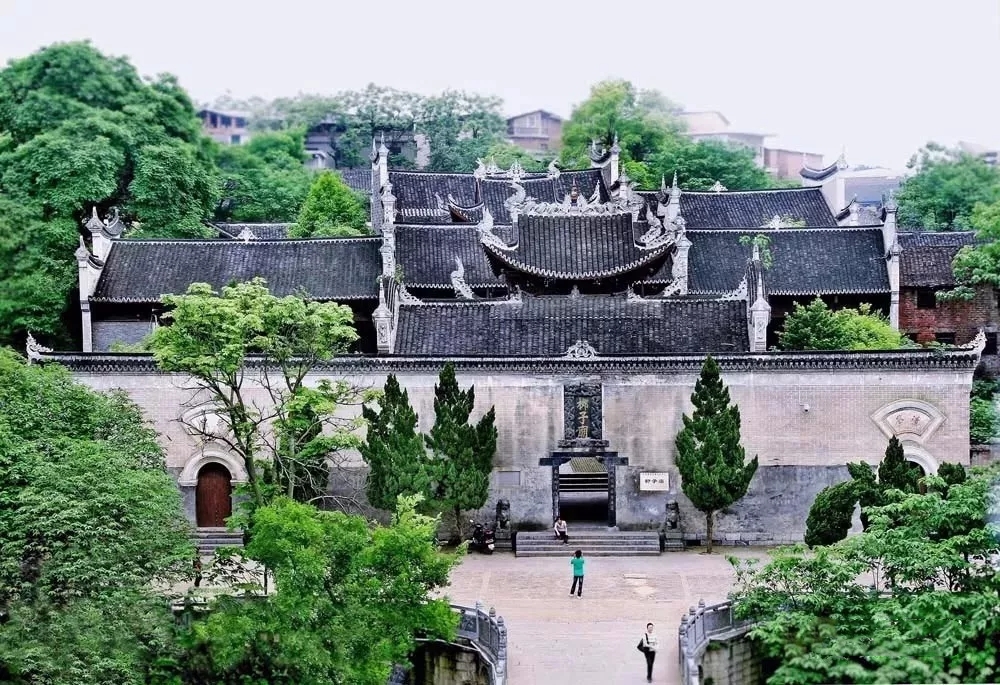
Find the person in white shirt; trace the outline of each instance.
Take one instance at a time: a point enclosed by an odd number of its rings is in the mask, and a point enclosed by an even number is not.
[[[564,544],[568,544],[568,527],[566,522],[559,516],[554,525],[554,530],[556,537],[564,542]]]
[[[654,625],[651,623],[647,623],[645,632],[641,643],[644,647],[643,652],[645,656],[647,671],[647,682],[652,682],[652,671],[658,645],[658,639],[654,631]]]

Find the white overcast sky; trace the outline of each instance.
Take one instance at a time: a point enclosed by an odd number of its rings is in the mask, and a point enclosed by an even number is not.
[[[845,148],[849,162],[902,167],[912,152],[929,139],[952,144],[962,139],[1000,147],[1000,0],[686,0],[479,2],[472,0],[382,0],[378,2],[222,0],[0,0],[0,64],[57,41],[89,39],[105,53],[128,56],[144,75],[173,72],[199,103],[229,91],[235,96],[276,96],[359,88],[370,82],[426,93],[456,88],[503,96],[507,115],[543,107],[566,117],[596,80],[622,76],[642,88],[656,88],[691,110],[719,110],[739,129],[776,134],[772,144],[824,154],[829,163]]]

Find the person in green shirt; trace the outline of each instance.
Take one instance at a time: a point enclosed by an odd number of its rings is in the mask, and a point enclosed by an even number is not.
[[[582,592],[584,576],[584,567],[585,561],[582,555],[582,551],[577,549],[570,561],[573,569],[573,581],[571,586],[570,597],[576,592],[578,597],[582,597]]]

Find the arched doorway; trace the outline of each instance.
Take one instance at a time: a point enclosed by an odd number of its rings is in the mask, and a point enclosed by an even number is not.
[[[232,514],[231,485],[231,475],[229,470],[221,464],[214,462],[209,462],[198,471],[196,491],[196,521],[198,527],[225,527],[225,520]]]

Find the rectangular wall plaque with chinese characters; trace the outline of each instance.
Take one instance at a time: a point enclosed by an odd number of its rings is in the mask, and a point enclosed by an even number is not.
[[[640,491],[669,491],[669,473],[644,472],[640,474]]]
[[[602,440],[603,425],[602,404],[602,392],[600,383],[581,383],[564,386],[564,439],[568,441],[577,440]]]

